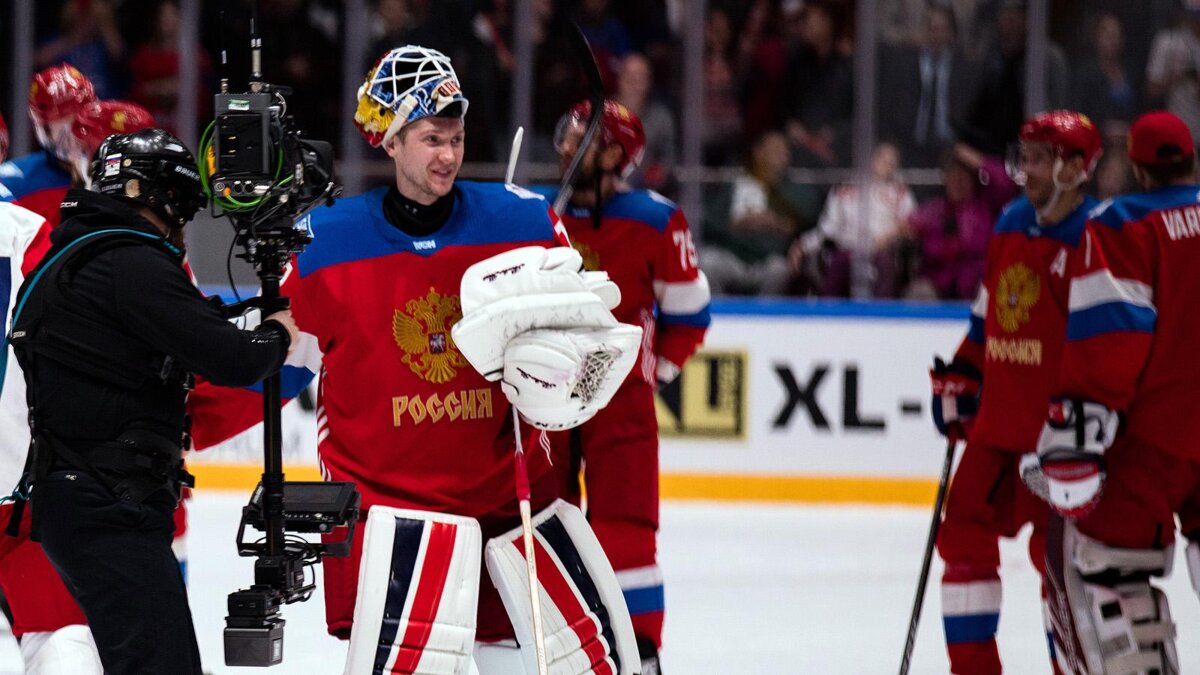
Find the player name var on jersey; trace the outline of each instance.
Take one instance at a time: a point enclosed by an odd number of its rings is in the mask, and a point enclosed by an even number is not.
[[[1042,340],[1027,338],[1014,338],[988,337],[986,348],[986,359],[995,361],[1036,366],[1042,364]]]
[[[402,427],[406,418],[413,424],[420,424],[428,420],[432,423],[437,423],[445,419],[452,421],[493,418],[492,390],[485,388],[456,391],[443,395],[436,393],[425,396],[398,396],[392,398],[392,407],[394,427]]]
[[[1175,241],[1200,235],[1200,207],[1191,206],[1180,209],[1172,209],[1161,212],[1161,218],[1171,240]]]

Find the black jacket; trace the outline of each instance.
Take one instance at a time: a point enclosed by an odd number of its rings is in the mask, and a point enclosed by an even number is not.
[[[37,407],[37,424],[65,443],[80,449],[113,439],[129,429],[146,429],[177,441],[184,431],[186,390],[182,377],[159,377],[152,367],[169,355],[176,366],[224,386],[249,386],[277,370],[286,357],[289,337],[281,325],[268,321],[254,331],[244,331],[225,320],[218,309],[203,299],[182,266],[182,255],[155,239],[128,237],[122,240],[89,245],[57,274],[46,274],[42,285],[58,280],[57,292],[46,295],[38,324],[44,336],[52,328],[54,349],[34,348],[33,364],[17,350]],[[63,201],[61,225],[51,234],[52,245],[38,271],[73,241],[102,229],[125,228],[158,235],[154,227],[128,202],[82,190],[71,190]],[[81,363],[95,363],[116,373],[114,377],[79,367],[78,354],[120,355],[112,364],[92,355]],[[128,371],[116,370],[113,365],[128,365]]]

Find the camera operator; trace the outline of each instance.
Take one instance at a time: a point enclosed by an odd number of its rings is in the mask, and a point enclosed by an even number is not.
[[[297,337],[289,311],[274,313],[254,331],[240,331],[198,293],[182,267],[184,226],[206,202],[193,155],[174,137],[158,128],[105,139],[90,166],[94,192],[70,190],[62,205],[62,225],[52,233],[52,247],[24,284],[14,314],[11,340],[26,377],[30,412],[33,527],[50,559],[85,612],[107,673],[201,673],[200,660],[183,580],[171,548],[174,511],[181,485],[191,483],[180,459],[186,436],[185,400],[193,372],[217,383],[245,387],[278,370]]]

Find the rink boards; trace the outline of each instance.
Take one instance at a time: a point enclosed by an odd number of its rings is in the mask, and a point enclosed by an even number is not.
[[[966,329],[967,305],[918,305],[891,303],[756,301],[714,302],[713,322],[705,348],[686,367],[678,389],[661,393],[657,402],[661,431],[662,496],[673,499],[930,504],[946,446],[930,423],[928,369],[935,354],[950,357]],[[259,427],[191,459],[199,488],[251,489],[261,473],[261,431]],[[317,479],[315,417],[309,396],[288,405],[284,412],[285,463],[289,479]]]

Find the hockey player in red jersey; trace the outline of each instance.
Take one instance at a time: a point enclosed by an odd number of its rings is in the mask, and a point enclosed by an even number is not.
[[[934,387],[933,412],[938,429],[968,442],[953,478],[938,539],[938,550],[945,563],[942,585],[944,628],[952,672],[976,675],[1002,672],[995,640],[1001,598],[998,539],[1013,536],[1028,522],[1035,526],[1030,542],[1030,560],[1042,572],[1047,506],[1023,486],[1018,472],[1021,455],[1035,447],[1047,400],[1057,372],[1067,313],[1068,258],[1076,252],[1087,215],[1096,202],[1082,191],[1098,160],[1102,142],[1093,124],[1085,116],[1067,110],[1034,115],[1021,126],[1013,174],[1025,193],[1008,205],[996,224],[989,247],[983,284],[971,309],[970,328],[950,365],[937,362],[931,374]]]
[[[655,387],[669,385],[702,342],[710,320],[708,283],[696,263],[696,252],[686,217],[675,204],[651,190],[629,190],[621,181],[640,163],[646,140],[640,119],[622,104],[606,100],[596,138],[580,165],[571,199],[562,216],[573,246],[580,252],[588,269],[606,271],[622,290],[622,302],[613,312],[621,322],[643,326],[644,338],[640,361],[612,402],[591,421],[571,431],[551,435],[556,463],[565,473],[566,490],[578,504],[580,498],[579,471],[583,469],[588,518],[618,575],[639,641],[645,675],[657,673],[664,612],[663,580],[656,553],[659,506],[658,428],[653,398]],[[563,172],[578,151],[592,104],[586,100],[574,106],[559,123],[555,140]],[[554,202],[558,187],[538,190]]]
[[[1171,570],[1176,515],[1188,544],[1186,557],[1193,586],[1200,585],[1200,422],[1194,411],[1200,369],[1193,346],[1200,324],[1194,301],[1200,293],[1200,187],[1195,178],[1194,142],[1185,123],[1169,112],[1147,112],[1131,125],[1128,152],[1141,193],[1120,196],[1105,202],[1089,220],[1079,256],[1072,260],[1069,306],[1060,382],[1036,450],[1043,490],[1054,509],[1067,518],[1049,533],[1047,559],[1054,584],[1054,640],[1063,669],[1073,673],[1180,673],[1167,597],[1148,580]]]
[[[608,280],[580,272],[580,256],[567,246],[560,222],[544,198],[516,186],[457,180],[463,157],[467,99],[448,58],[434,50],[409,45],[389,51],[374,65],[360,91],[355,123],[371,145],[382,148],[396,165],[394,183],[313,211],[307,218],[314,242],[294,260],[282,286],[301,332],[300,348],[282,374],[284,397],[292,396],[319,372],[317,417],[319,467],[328,480],[355,482],[362,497],[364,530],[355,538],[352,557],[323,559],[328,632],[350,642],[347,672],[464,672],[473,655],[482,674],[527,672],[532,659],[531,623],[518,606],[530,591],[511,581],[526,568],[511,561],[522,545],[506,533],[520,523],[514,485],[516,437],[527,450],[533,509],[545,509],[557,496],[557,482],[540,444],[541,432],[523,423],[514,437],[514,407],[526,421],[553,428],[605,399],[591,397],[594,385],[614,391],[635,358],[641,330],[619,326],[609,310],[618,291]],[[546,649],[555,673],[635,673],[637,649],[614,574],[575,577],[604,555],[576,537],[582,520],[556,512],[538,514],[536,548]],[[549,402],[572,377],[549,376],[538,362],[545,355],[574,364],[583,343],[565,344],[544,333],[521,342],[524,329],[557,312],[559,325],[574,325],[572,315],[590,315],[608,326],[595,335],[635,335],[632,342],[606,352],[626,368],[599,369],[565,408]],[[190,400],[197,450],[244,430],[261,412],[261,402],[250,391],[197,388]],[[480,542],[489,540],[486,554],[488,579],[481,580]],[[575,289],[569,293],[547,293],[549,287]]]
[[[40,546],[29,538],[30,517],[27,509],[17,537],[0,533],[0,585],[11,611],[12,633],[18,639],[25,672],[31,675],[101,675],[103,670],[95,644],[84,615]],[[40,215],[10,203],[0,203],[0,315],[6,336],[17,292],[26,277],[49,247],[49,225]],[[24,467],[30,439],[24,376],[6,339],[0,358],[0,484],[6,490],[16,485]],[[13,510],[13,504],[0,505],[0,529],[8,526]]]
[[[76,115],[85,104],[95,100],[95,93],[91,82],[76,68],[66,63],[39,71],[31,82],[28,101],[29,112],[41,150],[0,165],[0,201],[10,201],[36,212],[48,221],[52,227],[59,223],[59,205],[64,194],[74,185],[68,157],[72,147],[71,127]]]

